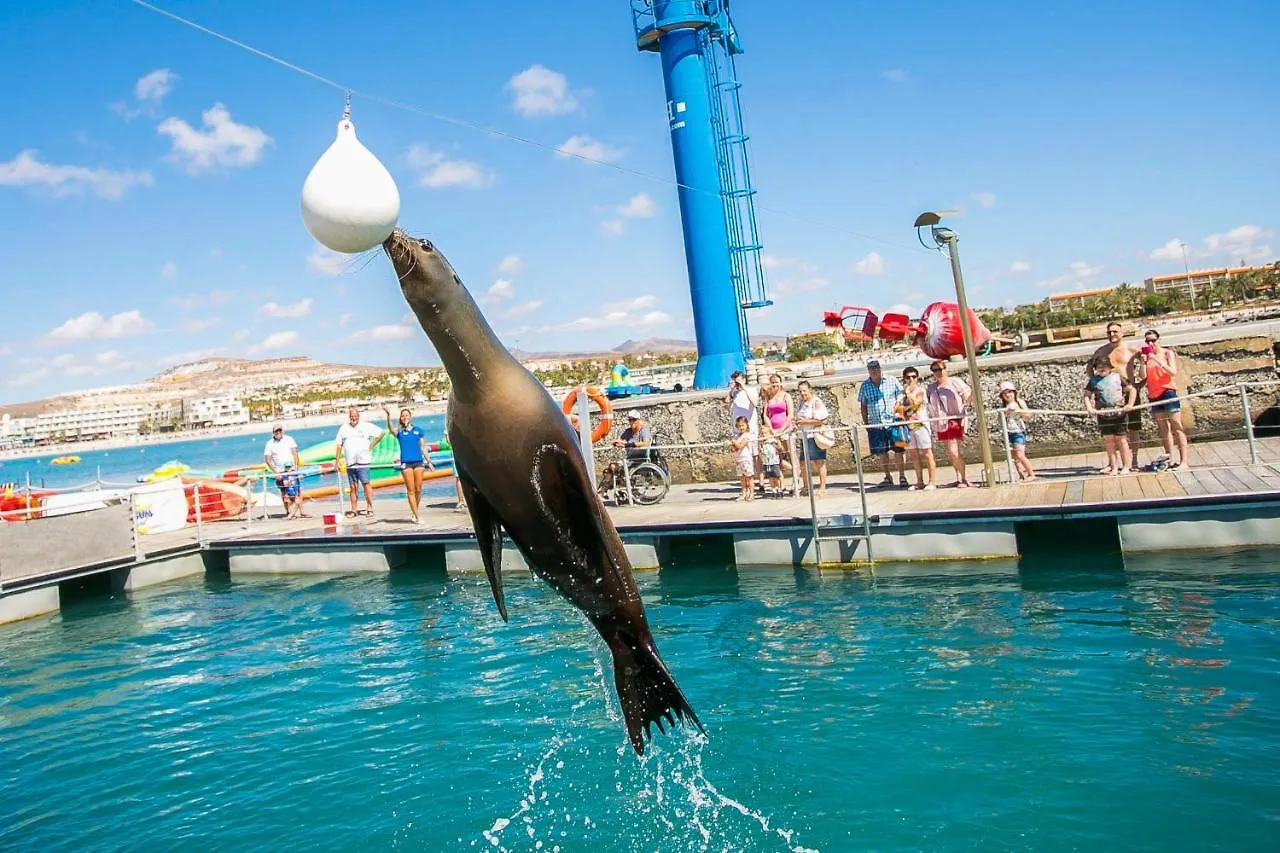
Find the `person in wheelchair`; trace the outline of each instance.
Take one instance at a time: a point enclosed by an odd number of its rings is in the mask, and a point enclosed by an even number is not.
[[[612,445],[617,448],[625,448],[627,465],[632,470],[642,463],[651,462],[655,464],[666,474],[666,466],[655,446],[651,429],[643,420],[639,411],[634,409],[627,412],[628,426]],[[605,466],[598,489],[605,497],[612,493],[619,502],[627,500],[625,476],[622,462],[614,461]]]

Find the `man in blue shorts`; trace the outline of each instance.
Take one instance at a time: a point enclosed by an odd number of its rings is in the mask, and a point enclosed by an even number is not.
[[[345,514],[349,519],[361,514],[373,519],[373,499],[370,472],[372,464],[372,448],[378,444],[384,434],[384,430],[370,423],[361,421],[359,410],[353,406],[348,410],[348,420],[338,431],[336,438],[335,458],[345,462],[350,488],[350,510]],[[366,510],[357,512],[358,490],[362,485],[366,501]]]
[[[880,459],[885,474],[881,486],[892,487],[894,483],[891,472],[890,449],[895,450],[894,456],[899,476],[898,484],[900,488],[910,488],[905,473],[905,447],[894,447],[890,428],[876,425],[890,423],[895,419],[894,411],[903,396],[903,390],[899,382],[892,376],[884,376],[879,360],[872,359],[867,363],[868,378],[861,383],[858,394],[863,422],[866,427],[871,454]]]

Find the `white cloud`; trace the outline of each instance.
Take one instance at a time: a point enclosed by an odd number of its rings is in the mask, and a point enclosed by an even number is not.
[[[1204,239],[1205,251],[1203,256],[1224,255],[1228,263],[1241,261],[1253,261],[1267,259],[1274,255],[1269,245],[1255,245],[1260,240],[1269,234],[1258,226],[1246,224],[1232,229],[1228,232],[1210,235]]]
[[[479,301],[484,304],[494,304],[511,298],[514,293],[513,283],[506,279],[499,278],[490,287]]]
[[[444,153],[435,151],[424,145],[412,145],[406,157],[411,167],[419,171],[418,185],[426,188],[437,189],[456,187],[471,189],[482,189],[492,186],[496,180],[496,174],[478,164],[470,161],[449,159]]]
[[[122,338],[141,334],[152,329],[154,325],[142,316],[139,310],[134,310],[117,313],[106,319],[99,312],[87,312],[66,321],[48,334],[48,339],[62,341],[77,341]]]
[[[307,259],[307,265],[312,271],[325,276],[337,276],[343,274],[352,260],[351,256],[338,253],[317,244]]]
[[[179,76],[167,68],[153,70],[137,80],[134,87],[134,97],[139,106],[133,107],[123,100],[110,104],[111,109],[127,120],[131,120],[141,115],[154,115],[164,99],[173,89]]]
[[[652,295],[643,295],[623,302],[607,303],[604,307],[605,312],[614,312],[618,311],[627,312],[635,311],[641,309],[654,307],[657,302],[656,298]]]
[[[234,333],[231,337],[232,342],[240,343],[248,339],[250,332],[248,329],[241,329]]]
[[[657,206],[653,199],[646,193],[642,192],[631,197],[626,204],[616,208],[618,214],[625,218],[651,218],[657,213]]]
[[[35,149],[24,149],[12,160],[0,163],[0,186],[26,187],[31,186],[48,188],[57,196],[75,195],[88,191],[100,197],[115,200],[122,198],[134,186],[154,186],[154,179],[148,171],[135,172],[131,170],[117,171],[73,165],[57,165],[40,162]]]
[[[570,91],[566,77],[539,64],[536,64],[512,76],[504,88],[515,95],[513,106],[515,111],[526,117],[552,116],[570,113],[578,108],[578,102]]]
[[[1096,265],[1083,261],[1075,261],[1069,265],[1070,272],[1076,279],[1087,279],[1097,276],[1103,268],[1101,265]]]
[[[406,339],[414,336],[415,330],[409,326],[401,324],[387,324],[356,331],[347,336],[346,340],[354,342],[362,341],[373,342],[385,342]]]
[[[617,327],[640,328],[649,328],[672,324],[672,317],[661,310],[645,310],[655,308],[656,298],[649,294],[622,302],[605,304],[597,315],[584,315],[563,323],[540,326],[538,331],[547,332],[584,332]]]
[[[627,153],[626,149],[612,146],[585,135],[575,135],[557,148],[557,157],[571,157],[595,165],[611,162],[621,159]]]
[[[1173,261],[1182,259],[1183,246],[1182,241],[1175,239],[1171,239],[1162,246],[1150,252],[1149,258],[1156,260]]]
[[[284,331],[271,334],[261,342],[250,347],[248,351],[250,355],[279,351],[297,347],[301,340],[300,335],[295,331]]]
[[[302,299],[297,303],[282,305],[272,301],[263,305],[258,309],[258,313],[268,316],[279,318],[300,318],[309,315],[314,303],[313,298],[307,297]]]
[[[169,279],[176,277],[178,270],[177,266],[175,262],[169,261],[163,265],[160,271],[162,277]]]
[[[887,265],[883,258],[879,253],[873,251],[855,264],[855,270],[858,274],[865,275],[877,275],[882,274],[887,270]]]
[[[815,264],[793,257],[765,254],[762,258],[762,264],[766,270],[775,270],[789,268],[793,268],[802,273],[809,274],[815,273],[818,268]]]
[[[973,198],[977,201],[980,206],[984,208],[991,208],[996,205],[997,199],[994,193],[987,191],[973,193]]]
[[[272,138],[260,129],[235,122],[226,107],[220,103],[216,104],[202,113],[203,130],[197,130],[178,117],[167,118],[157,126],[157,132],[171,138],[171,150],[166,159],[193,174],[221,167],[247,167],[257,162]]]
[[[350,320],[350,314],[344,313],[339,317],[338,322],[338,326],[344,326],[348,324]]]
[[[623,234],[625,230],[625,224],[618,219],[604,220],[600,224],[600,228],[603,232],[617,236]]]
[[[771,285],[770,290],[776,293],[792,293],[811,292],[829,287],[829,279],[815,276],[806,278],[795,279],[789,278],[779,280]]]
[[[503,258],[498,267],[498,271],[503,274],[513,276],[518,275],[524,270],[524,260],[518,255],[508,255]]]
[[[148,102],[158,105],[173,89],[179,76],[166,67],[152,71],[140,78],[135,84],[134,93],[136,99],[140,102]]]
[[[900,68],[894,68],[882,72],[880,76],[884,79],[896,83],[901,83],[906,82],[909,78],[908,72],[904,69]]]
[[[536,312],[544,303],[540,300],[532,300],[521,304],[512,306],[501,312],[500,318],[504,320],[516,319]]]
[[[104,350],[94,354],[91,358],[83,359],[70,353],[63,353],[48,359],[45,365],[39,370],[29,374],[21,375],[8,384],[15,385],[30,384],[56,372],[59,376],[72,377],[99,376],[117,372],[139,369],[142,365],[127,358],[117,350]]]
[[[1016,260],[1010,265],[1009,272],[1013,274],[1021,274],[1030,272],[1032,268],[1030,263],[1020,260]]]
[[[1103,266],[1093,264],[1080,260],[1069,264],[1068,272],[1039,282],[1038,286],[1044,288],[1059,288],[1065,285],[1073,285],[1076,290],[1083,289],[1086,281],[1095,277],[1102,271]]]
[[[183,332],[190,334],[196,334],[215,327],[221,324],[222,320],[218,317],[210,318],[195,318],[197,319],[185,318],[180,321],[180,326]]]

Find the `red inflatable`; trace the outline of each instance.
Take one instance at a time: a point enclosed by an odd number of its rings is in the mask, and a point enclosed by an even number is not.
[[[959,307],[956,303],[935,302],[925,308],[916,332],[916,343],[927,356],[936,359],[944,359],[964,353],[964,348]],[[991,334],[971,308],[969,312],[969,330],[975,350],[982,346],[991,338]]]

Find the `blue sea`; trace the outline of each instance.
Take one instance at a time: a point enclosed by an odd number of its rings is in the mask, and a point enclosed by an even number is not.
[[[484,576],[446,576],[415,565],[380,577],[210,578],[66,605],[58,617],[0,628],[0,847],[15,851],[182,850],[840,851],[857,850],[1272,850],[1280,823],[1280,627],[1278,554],[1262,552],[1130,559],[1122,566],[993,563],[879,567],[877,573],[684,565],[640,574],[640,586],[662,655],[707,728],[707,737],[659,733],[642,759],[626,745],[606,650],[576,610],[527,574],[507,576],[508,625],[498,617]]]
[[[217,476],[229,469],[262,463],[265,443],[270,438],[268,425],[264,425],[262,434],[221,437],[142,445],[112,450],[80,452],[72,445],[64,445],[48,456],[0,460],[0,483],[13,483],[23,487],[29,474],[32,487],[62,489],[92,485],[99,476],[104,483],[123,487],[136,483],[139,478],[172,461],[184,463],[195,472]],[[302,449],[335,438],[338,426],[337,421],[333,426],[298,430],[289,433]],[[426,434],[428,443],[440,441],[444,430],[444,415],[437,414],[418,418],[414,421]],[[426,483],[426,493],[452,494],[452,481],[445,479]],[[51,460],[62,455],[80,455],[79,464],[58,466],[50,465]],[[376,426],[385,427],[384,422],[375,420]],[[312,481],[307,487],[321,484]]]

